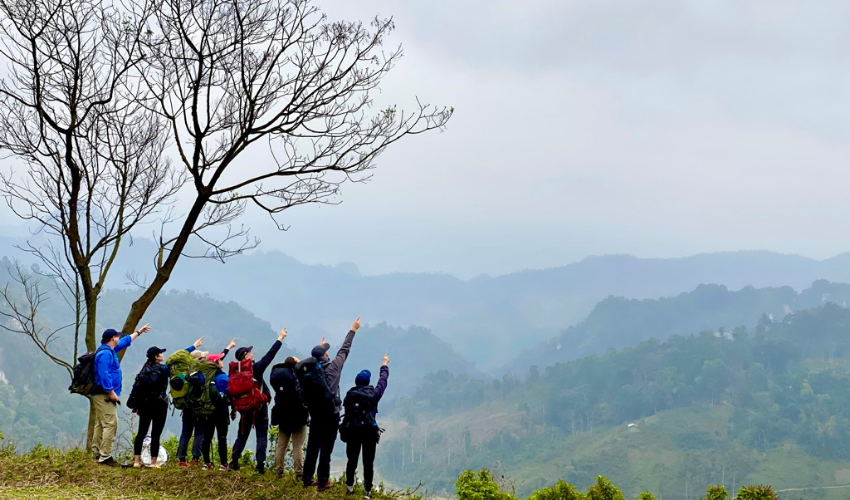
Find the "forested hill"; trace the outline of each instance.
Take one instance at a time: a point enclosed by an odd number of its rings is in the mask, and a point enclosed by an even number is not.
[[[739,326],[755,327],[763,315],[779,320],[789,313],[820,306],[829,301],[846,306],[850,296],[850,285],[819,280],[798,294],[792,287],[766,288],[747,287],[733,292],[723,285],[700,285],[693,291],[664,298],[643,300],[620,297],[610,297],[597,304],[586,319],[554,338],[527,350],[503,369],[516,373],[524,372],[532,365],[544,366],[604,353],[610,349],[621,349],[650,339],[663,340],[674,334],[689,334],[703,331],[728,332]]]
[[[632,496],[644,489],[680,498],[716,482],[731,488],[746,483],[769,483],[780,489],[840,485],[850,480],[850,310],[829,303],[823,307],[792,314],[781,321],[762,320],[755,328],[672,337],[665,342],[647,341],[635,347],[531,371],[521,377],[509,375],[489,383],[446,373],[433,377],[408,400],[399,401],[383,415],[391,431],[382,445],[382,470],[390,470],[390,478],[401,483],[422,479],[431,487],[450,489],[450,481],[463,467],[496,467],[517,482],[520,491],[529,491],[559,476],[584,487],[599,473],[611,477]],[[805,493],[806,500],[846,498],[846,491],[817,489]]]
[[[476,367],[486,371],[496,369],[513,360],[517,353],[559,334],[563,329],[584,319],[598,302],[612,295],[640,299],[678,295],[705,283],[723,284],[733,291],[749,285],[759,288],[789,286],[800,291],[819,279],[850,283],[850,254],[821,261],[766,252],[737,252],[700,255],[677,259],[640,259],[628,256],[592,257],[563,267],[525,271],[497,277],[483,276],[466,281],[447,275],[399,273],[376,276],[362,276],[354,264],[332,266],[306,265],[281,253],[260,251],[231,258],[226,265],[206,260],[186,259],[175,272],[167,287],[206,293],[219,300],[235,301],[259,317],[276,325],[285,324],[306,336],[341,340],[349,323],[359,314],[369,323],[424,326],[463,355],[474,350]],[[152,242],[136,238],[132,246],[126,247],[111,272],[110,288],[126,288],[126,273],[136,270],[143,280],[154,252]],[[293,339],[293,346],[307,351],[312,344]]]

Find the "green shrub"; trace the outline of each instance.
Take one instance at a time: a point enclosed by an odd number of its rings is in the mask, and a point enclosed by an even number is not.
[[[754,485],[752,486],[745,486],[740,489],[736,498],[736,500],[777,500],[779,499],[778,495],[774,492],[770,486],[764,485]]]
[[[723,486],[711,486],[706,490],[706,495],[702,500],[727,500],[728,496],[728,490]]]
[[[575,487],[560,479],[554,486],[541,489],[536,491],[530,496],[528,500],[584,500],[585,498],[584,494],[577,491]]]
[[[602,476],[598,476],[596,483],[590,487],[586,496],[587,500],[624,500],[624,497],[620,489],[613,485],[610,480]]]
[[[513,495],[503,492],[496,481],[492,478],[488,470],[482,470],[477,472],[470,470],[465,470],[459,477],[456,483],[457,493],[458,500],[515,500]]]
[[[656,500],[656,496],[648,492],[642,492],[639,496],[637,500]]]

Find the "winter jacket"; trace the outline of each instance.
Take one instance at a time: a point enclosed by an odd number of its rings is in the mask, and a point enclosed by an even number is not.
[[[281,432],[292,433],[304,427],[307,423],[309,418],[308,411],[303,399],[299,382],[296,376],[294,366],[287,366],[282,363],[273,367],[270,376],[270,383],[275,393],[274,405],[271,416],[271,425],[278,425]]]
[[[260,360],[253,363],[253,372],[254,380],[258,382],[260,385],[264,394],[271,400],[271,393],[263,378],[264,373],[276,356],[282,345],[281,341],[276,340],[270,349]]]
[[[378,382],[374,387],[370,385],[364,386],[355,386],[349,390],[346,396],[346,400],[348,400],[350,395],[357,393],[369,394],[372,406],[371,411],[374,418],[378,412],[378,405],[387,388],[388,382],[389,370],[387,366],[381,366],[380,375]]]
[[[94,367],[95,365],[95,381],[98,386],[103,389],[103,393],[115,392],[117,396],[121,396],[122,380],[122,375],[119,360],[117,353],[129,347],[132,342],[132,338],[128,335],[121,338],[114,349],[105,344],[101,346],[95,356]]]
[[[340,387],[340,383],[342,371],[350,351],[355,335],[355,331],[349,331],[335,358],[326,366],[322,367],[326,375],[328,386],[335,399],[335,411],[338,415],[341,410]]]

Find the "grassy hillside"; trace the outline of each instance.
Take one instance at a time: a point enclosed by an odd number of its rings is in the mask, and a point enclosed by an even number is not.
[[[320,498],[330,500],[347,498],[344,485],[337,485],[320,495],[314,488],[303,488],[291,474],[279,480],[272,473],[259,477],[245,471],[239,473],[231,472],[205,471],[199,468],[179,469],[175,466],[165,467],[159,470],[105,467],[98,465],[83,452],[73,451],[65,453],[40,448],[27,455],[15,456],[0,453],[0,498],[63,500],[67,499],[200,500],[259,500],[284,498],[295,500]],[[398,498],[399,494],[376,492],[375,499],[388,500]]]

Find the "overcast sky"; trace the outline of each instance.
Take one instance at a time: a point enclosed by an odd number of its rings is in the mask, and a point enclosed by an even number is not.
[[[766,249],[821,258],[850,250],[850,71],[850,30],[846,29],[850,3],[843,1],[740,0],[631,2],[602,0],[428,0],[326,0],[318,2],[331,17],[367,19],[375,14],[394,16],[397,26],[391,42],[404,44],[405,57],[385,82],[382,98],[409,105],[415,95],[430,103],[452,105],[457,110],[446,131],[409,138],[380,156],[372,182],[345,188],[340,206],[296,209],[288,215],[289,233],[277,233],[260,213],[249,219],[265,250],[278,249],[308,263],[356,262],[364,272],[439,271],[466,277],[567,264],[591,254],[625,253],[649,257],[668,257],[723,250]]]

